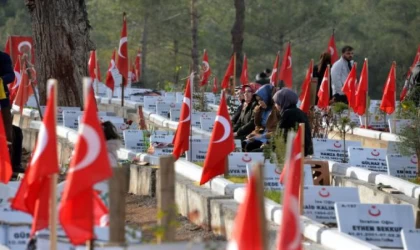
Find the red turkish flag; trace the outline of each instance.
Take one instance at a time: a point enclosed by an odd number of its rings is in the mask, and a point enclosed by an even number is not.
[[[402,102],[405,98],[407,94],[408,90],[408,83],[407,81],[404,85],[402,90],[400,94],[400,102]]]
[[[131,84],[132,83],[137,81],[136,75],[135,64],[132,64],[131,69],[130,76],[131,80]]]
[[[115,83],[114,79],[113,78],[111,71],[117,69],[115,63],[115,56],[116,52],[114,49],[110,62],[106,76],[106,78],[105,85],[113,91],[114,91]]]
[[[343,85],[342,90],[343,92],[347,97],[349,105],[353,110],[354,111],[356,107],[356,101],[355,96],[356,92],[357,74],[357,65],[358,64],[354,63],[352,68]]]
[[[293,83],[292,79],[293,79],[292,75],[293,71],[292,68],[292,64],[291,43],[289,42],[285,52],[283,60],[281,66],[279,74],[279,79],[277,80],[283,81],[285,86],[289,88],[292,88],[292,83]]]
[[[20,112],[22,114],[24,106],[25,106],[30,97],[30,96],[34,94],[33,91],[30,81],[29,76],[26,70],[21,70],[21,81],[17,89],[16,96],[14,100],[14,105],[19,106]]]
[[[173,153],[175,160],[179,159],[180,155],[185,151],[189,150],[189,139],[191,127],[191,110],[192,106],[191,97],[191,82],[194,74],[191,74],[187,81],[186,87],[185,88],[185,92],[181,109],[180,118],[176,132],[173,141],[174,148]]]
[[[362,70],[358,86],[356,91],[355,98],[355,107],[354,112],[357,114],[361,116],[365,114],[367,106],[367,101],[368,81],[368,75],[367,60],[365,60]]]
[[[213,86],[212,91],[213,93],[217,93],[218,89],[217,82],[217,77],[215,77],[213,82]]]
[[[339,58],[338,52],[336,47],[335,38],[334,34],[332,34],[328,44],[328,48],[327,50],[331,55],[331,62],[332,64],[336,62]]]
[[[30,214],[34,217],[32,225],[31,236],[37,231],[48,227],[49,221],[49,204],[50,198],[54,199],[57,197],[50,197],[51,183],[51,176],[59,172],[56,130],[56,102],[55,98],[56,86],[54,82],[48,81],[48,97],[47,104],[43,120],[39,132],[34,152],[28,168],[25,174],[20,186],[12,203],[12,208]]]
[[[94,206],[94,225],[97,226],[104,227],[109,225],[109,211],[105,204],[104,204],[102,200],[99,196],[99,194],[97,190],[94,190],[94,196],[93,194],[94,202],[93,200]]]
[[[14,82],[10,84],[9,89],[10,94],[9,97],[10,101],[13,103],[16,97],[20,83],[21,83],[21,64],[20,55],[15,63],[14,70],[15,78]]]
[[[5,53],[9,54],[11,58],[13,63],[17,62],[19,55],[20,57],[24,54],[28,54],[27,55],[33,65],[35,61],[35,55],[34,50],[33,41],[32,37],[28,36],[9,36],[5,47]]]
[[[240,83],[241,81],[242,85],[244,85],[248,84],[249,80],[248,79],[248,64],[246,55],[244,54],[242,69],[240,80]]]
[[[313,60],[311,60],[308,68],[306,74],[305,79],[302,85],[302,91],[300,96],[301,102],[300,108],[303,112],[308,113],[310,108],[311,102],[311,83],[313,71]]]
[[[85,103],[84,113],[79,126],[79,136],[75,145],[74,154],[69,167],[66,180],[66,184],[64,188],[59,214],[60,223],[73,245],[81,244],[94,238],[93,226],[94,224],[94,193],[93,186],[97,183],[106,180],[112,176],[112,170],[109,161],[103,132],[96,110],[95,98],[92,94],[91,82],[85,82],[85,89],[88,93]]]
[[[407,73],[407,77],[405,78],[409,79],[412,70],[419,61],[420,63],[420,44],[419,46],[415,56],[412,64]]]
[[[202,62],[202,73],[200,86],[202,86],[206,85],[208,81],[211,74],[211,70],[208,59],[208,55],[206,50],[204,50],[204,52]]]
[[[258,250],[263,249],[263,240],[260,233],[261,229],[261,222],[259,221],[259,217],[260,213],[258,204],[257,181],[255,175],[251,175],[246,186],[246,193],[243,202],[240,204],[236,218],[232,234],[232,237],[228,245],[227,249],[254,250]]]
[[[141,69],[141,53],[140,48],[137,53],[135,61],[135,65],[136,77],[137,81],[140,81]]]
[[[235,148],[231,122],[226,103],[225,97],[225,93],[222,91],[221,100],[215,121],[214,127],[211,135],[209,148],[204,162],[202,176],[201,175],[200,185],[204,184],[213,178],[224,173],[225,171],[226,159],[228,156]]]
[[[230,78],[233,77],[234,71],[234,55],[232,55],[232,56],[229,63],[228,67],[225,73],[224,77],[222,81],[221,86],[222,89],[226,89],[229,88]]]
[[[395,111],[396,93],[396,65],[394,62],[391,67],[390,71],[388,75],[387,82],[386,82],[384,87],[382,100],[381,102],[380,109],[385,112],[389,115],[393,113]]]
[[[279,76],[278,71],[279,64],[280,58],[279,53],[277,53],[275,61],[273,67],[272,72],[270,78],[270,83],[274,86],[276,86],[278,81]]]
[[[126,80],[122,81],[124,82],[124,87],[127,85],[128,81],[129,74],[128,49],[128,43],[127,30],[126,17],[124,12],[123,19],[123,24],[121,34],[118,51],[118,56],[117,67],[120,73],[123,77]]]
[[[100,73],[99,66],[97,60],[96,52],[95,50],[90,52],[90,57],[88,63],[89,74],[90,78],[94,81],[101,81],[100,77]]]
[[[303,154],[302,149],[302,144],[304,132],[300,126],[293,140],[287,143],[292,143],[291,147],[292,149],[284,168],[287,172],[287,178],[285,188],[283,203],[283,210],[282,221],[279,232],[279,241],[278,250],[302,250],[302,238],[300,224],[300,216],[299,195],[302,179],[302,158]]]
[[[318,102],[317,104],[318,108],[322,109],[326,109],[327,108],[329,104],[329,100],[330,94],[329,92],[330,88],[330,67],[328,66],[326,71],[325,72],[321,83],[320,88],[317,94],[318,98]]]
[[[7,144],[7,140],[5,132],[3,120],[1,114],[0,117],[0,156],[1,154],[0,161],[0,182],[7,184],[12,176],[13,172],[10,160],[9,150]]]

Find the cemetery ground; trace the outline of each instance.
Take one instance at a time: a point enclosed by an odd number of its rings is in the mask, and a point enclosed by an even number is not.
[[[141,228],[142,234],[142,241],[145,243],[156,243],[156,234],[159,234],[159,230],[157,222],[157,216],[158,212],[157,207],[157,202],[156,198],[149,196],[126,194],[126,223],[128,226],[132,226],[136,228]],[[175,237],[175,241],[189,241],[193,240],[214,241],[226,241],[226,237],[215,235],[211,232],[197,225],[191,223],[188,218],[177,214],[176,221],[177,225]],[[195,216],[193,212],[190,216]]]

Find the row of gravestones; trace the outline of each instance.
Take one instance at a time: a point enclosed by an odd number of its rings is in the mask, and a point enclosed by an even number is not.
[[[403,247],[403,241],[405,245],[411,244],[415,244],[416,239],[413,235],[420,235],[420,231],[414,230],[414,214],[411,206],[407,205],[372,204],[361,204],[357,188],[351,187],[343,187],[313,186],[313,182],[311,169],[309,165],[305,165],[304,186],[305,184],[304,197],[304,215],[316,221],[326,224],[330,223],[337,224],[339,231],[381,247]],[[253,162],[264,162],[264,157],[262,153],[252,153],[234,152],[229,155],[229,176],[245,177],[249,175],[249,168]],[[265,190],[283,191],[283,187],[279,182],[279,177],[282,171],[274,164],[266,163],[264,166],[264,186]],[[157,148],[165,149],[168,151],[155,151],[155,155],[167,154],[171,153],[173,134],[154,131],[154,134],[150,136],[150,143]],[[186,153],[187,159],[197,162],[204,161],[209,141],[206,139],[192,137],[192,150]],[[331,140],[323,140],[324,144],[329,141],[335,150],[328,153],[334,152],[340,148],[339,142]],[[134,131],[124,131],[127,144],[129,141],[128,137],[133,138]],[[403,220],[397,214],[402,214],[407,215]],[[135,134],[140,134],[137,130]]]
[[[386,173],[392,176],[405,179],[412,179],[416,177],[417,171],[417,156],[413,154],[409,156],[404,156],[399,153],[397,142],[388,142],[388,149],[376,148],[363,148],[360,141],[346,141],[345,146],[343,141],[314,138],[313,141],[314,149],[314,153],[313,157],[317,159],[332,160],[330,161],[342,162],[344,157],[346,157],[350,165],[367,169],[374,172]]]
[[[11,201],[15,196],[21,182],[13,181],[6,184],[0,183],[0,221],[2,222],[0,226],[0,245],[4,245],[13,250],[26,250],[30,237],[32,217],[25,213],[11,209]],[[109,242],[109,237],[108,216],[104,215],[100,220],[103,225],[99,226],[95,226],[95,232],[98,242]],[[109,190],[107,182],[103,182],[95,185],[94,188],[106,206],[109,207]],[[141,243],[141,232],[137,230],[126,235],[127,241],[133,243]],[[65,183],[66,182],[62,182],[57,185],[57,203],[60,202]],[[60,249],[75,249],[68,243],[64,244],[60,243]],[[42,230],[36,234],[36,237],[43,235],[49,235],[49,230]],[[61,228],[59,227],[57,231],[61,238],[65,238],[65,234]],[[49,245],[46,243],[40,247],[39,244],[37,249],[48,249]]]

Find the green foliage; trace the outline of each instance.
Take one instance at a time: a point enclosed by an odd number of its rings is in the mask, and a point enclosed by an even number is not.
[[[402,108],[404,110],[403,113],[406,119],[412,120],[411,126],[410,124],[402,128],[398,134],[399,141],[401,142],[397,144],[401,154],[406,155],[412,155],[413,151],[417,156],[420,156],[420,109],[414,109],[410,104],[404,103],[401,105],[406,107],[406,109]]]
[[[269,190],[265,190],[264,192],[264,196],[269,199],[277,203],[281,204],[281,202],[282,192],[278,191]]]

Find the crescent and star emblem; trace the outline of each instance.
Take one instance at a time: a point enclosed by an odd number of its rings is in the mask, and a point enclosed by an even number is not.
[[[82,123],[80,127],[80,132],[79,130],[80,138],[84,138],[86,145],[87,151],[83,158],[75,167],[71,168],[69,168],[68,172],[70,173],[78,171],[83,169],[89,166],[92,162],[96,160],[99,155],[100,151],[100,138],[96,131],[90,125],[83,123]]]
[[[229,122],[225,117],[218,115],[217,114],[215,121],[215,122],[219,122],[223,127],[224,129],[224,133],[222,137],[218,140],[217,140],[212,143],[220,143],[224,141],[229,137],[231,130]]]
[[[127,43],[127,37],[122,37],[120,40],[118,52],[118,55],[123,58],[127,58],[126,57],[122,55],[121,50],[122,47],[124,43]]]
[[[187,117],[183,120],[179,122],[185,122],[190,121],[191,118],[190,115],[191,102],[190,98],[186,97],[183,98],[183,103],[187,105],[188,109],[188,117]]]
[[[377,207],[373,205],[371,208],[371,209],[368,210],[369,215],[374,216],[372,217],[377,217],[381,215],[381,211],[380,210],[376,208]]]

